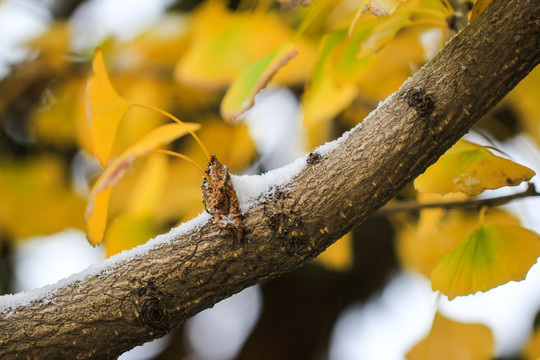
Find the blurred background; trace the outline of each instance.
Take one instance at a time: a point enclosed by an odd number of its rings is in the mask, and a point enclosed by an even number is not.
[[[456,31],[450,20],[464,3],[460,2],[410,0],[401,5],[392,21],[365,14],[356,23],[359,1],[327,1],[308,7],[290,7],[273,1],[131,0],[42,1],[22,0],[0,0],[0,290],[2,294],[31,290],[70,275],[119,252],[133,247],[202,212],[201,175],[187,163],[154,155],[135,164],[131,172],[113,192],[109,209],[110,217],[104,244],[94,249],[85,239],[84,214],[89,188],[101,171],[88,136],[84,93],[95,47],[102,48],[113,86],[122,97],[170,111],[184,121],[201,122],[200,139],[235,174],[257,174],[282,166],[355,125],[437,52]],[[535,265],[523,282],[506,284],[490,291],[449,301],[433,292],[428,279],[400,251],[400,216],[374,215],[308,265],[272,281],[249,288],[203,312],[163,338],[126,353],[120,359],[334,359],[403,359],[411,348],[429,333],[436,310],[455,321],[488,325],[494,337],[494,357],[498,359],[522,359],[540,356],[523,352],[534,330],[534,320],[540,308],[540,270]],[[502,149],[511,159],[540,172],[539,132],[540,76],[537,70],[476,126],[469,139]],[[257,96],[255,107],[233,122],[223,121],[219,105],[227,88],[246,65],[278,48],[285,41],[295,38],[300,54],[279,72],[267,88]],[[135,109],[126,115],[119,128],[114,150],[116,156],[155,126],[168,121],[156,113]],[[529,197],[506,206],[528,228],[540,232],[539,201]],[[205,167],[205,157],[191,139],[174,142],[173,147]],[[348,44],[337,50],[332,47],[341,41],[361,41],[361,52],[351,64],[335,54],[346,53]],[[500,196],[525,189],[517,188],[485,192],[484,197]],[[415,199],[412,186],[401,193],[399,199]]]

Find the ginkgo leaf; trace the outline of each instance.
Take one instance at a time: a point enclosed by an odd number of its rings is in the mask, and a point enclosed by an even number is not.
[[[524,181],[530,180],[536,173],[532,170],[507,159],[502,158],[492,154],[488,148],[461,140],[413,182],[415,187],[419,192],[431,192],[441,194],[453,192],[462,192],[471,196],[477,195],[488,189],[495,189],[505,186],[515,186]]]
[[[473,294],[479,291],[483,292],[511,281],[520,281],[524,279],[527,273],[540,255],[540,235],[516,225],[500,224],[481,226],[477,229],[441,260],[432,272],[431,279],[433,290],[438,290],[452,299],[458,296]]]
[[[439,313],[436,313],[431,330],[428,336],[418,343],[407,353],[406,358],[409,360],[451,360],[460,359],[464,360],[485,359],[491,359],[493,356],[494,340],[491,331],[487,326],[476,323],[463,323],[454,321],[445,317]]]
[[[107,213],[111,187],[120,181],[131,166],[134,160],[138,157],[143,156],[162,145],[167,144],[180,137],[198,129],[200,125],[191,123],[185,123],[181,125],[174,123],[160,126],[147,135],[129,148],[117,159],[108,167],[95,183],[90,193],[86,210],[86,218],[87,237],[90,243],[95,246],[101,243],[105,230],[107,219]]]
[[[229,88],[221,104],[221,114],[224,119],[228,121],[232,121],[254,105],[255,95],[266,86],[273,76],[280,68],[286,64],[298,53],[293,43],[287,42],[276,51],[250,64],[238,77]]]
[[[292,32],[281,19],[271,12],[256,11],[252,12],[231,12],[222,1],[207,1],[194,13],[192,25],[193,38],[186,51],[175,67],[175,78],[181,83],[191,84],[203,88],[214,89],[228,86],[251,63],[272,51],[279,49],[281,45],[292,37]]]
[[[117,128],[121,120],[132,105],[130,102],[119,96],[112,86],[106,71],[103,58],[102,51],[98,48],[95,53],[92,64],[93,73],[88,82],[86,91],[87,113],[87,118],[90,125],[91,135],[93,143],[93,149],[101,165],[106,168],[110,158]]]
[[[347,270],[351,268],[353,264],[352,233],[349,232],[344,236],[333,244],[316,258],[316,261],[331,270],[342,271]]]

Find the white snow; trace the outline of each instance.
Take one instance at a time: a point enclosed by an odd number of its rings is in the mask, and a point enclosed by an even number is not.
[[[305,168],[307,156],[296,159],[293,163],[260,175],[230,175],[239,201],[241,211],[244,213],[257,204],[260,200],[272,195],[276,188],[281,187],[289,183]]]

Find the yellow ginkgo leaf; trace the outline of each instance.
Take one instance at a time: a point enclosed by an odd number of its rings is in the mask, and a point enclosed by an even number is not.
[[[105,68],[102,51],[98,48],[95,53],[92,64],[93,74],[88,81],[86,93],[87,111],[87,117],[90,127],[94,151],[101,165],[105,168],[109,161],[118,125],[125,114],[130,108],[132,104],[117,94],[111,84]]]
[[[409,360],[451,360],[460,359],[464,360],[485,359],[491,359],[493,355],[494,340],[491,332],[489,328],[482,324],[457,322],[447,318],[438,313],[436,313],[431,330],[428,336],[418,343],[407,353],[406,358]]]
[[[430,278],[433,270],[441,260],[478,227],[478,214],[457,210],[445,210],[441,208],[434,208],[421,210],[418,220],[412,218],[408,221],[402,222],[402,226],[397,227],[397,249],[399,257],[404,266],[418,271],[428,278]],[[483,224],[503,224],[519,226],[520,222],[516,217],[500,209],[491,209],[483,215]],[[443,196],[431,193],[419,194],[418,203],[442,203],[450,201],[462,201],[466,199],[466,195],[459,193],[452,193]]]
[[[198,129],[200,125],[191,123],[185,123],[181,125],[174,123],[160,126],[147,135],[129,148],[107,168],[94,185],[90,193],[86,210],[86,218],[87,237],[90,243],[95,246],[101,243],[105,231],[107,216],[108,205],[111,187],[120,181],[131,165],[136,158],[148,154],[149,152],[182,136]]]
[[[432,272],[431,281],[433,290],[438,290],[450,299],[460,296],[472,294],[479,291],[483,292],[511,281],[520,281],[524,279],[528,271],[536,262],[540,254],[540,235],[519,226],[506,224],[495,224],[483,226],[476,230],[453,250],[442,259]]]
[[[267,85],[276,72],[296,55],[297,51],[293,43],[287,42],[276,51],[250,64],[230,86],[221,104],[221,114],[224,119],[228,121],[232,121],[254,105],[255,95]]]
[[[152,215],[146,214],[125,213],[118,216],[109,226],[105,235],[104,243],[106,250],[106,256],[109,257],[124,250],[129,249],[144,243],[157,235],[153,223]]]
[[[352,267],[353,263],[352,233],[349,232],[339,240],[333,244],[320,255],[316,259],[316,261],[331,270],[342,271],[350,269]]]
[[[477,18],[480,14],[480,13],[486,9],[488,5],[493,1],[491,0],[476,0],[476,1],[473,7],[470,19],[471,22]]]
[[[530,180],[536,173],[532,170],[507,159],[493,155],[488,148],[461,140],[413,182],[415,187],[419,192],[431,192],[441,194],[453,192],[462,192],[471,196],[477,195],[488,189],[495,189],[505,186],[515,186],[524,181]]]

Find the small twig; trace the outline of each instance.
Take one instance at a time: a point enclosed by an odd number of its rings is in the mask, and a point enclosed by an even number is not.
[[[382,208],[377,211],[376,215],[386,215],[403,211],[419,211],[423,209],[434,208],[453,209],[458,208],[462,209],[479,208],[485,206],[492,207],[504,205],[516,199],[539,196],[540,194],[536,189],[534,183],[528,183],[527,189],[522,192],[510,195],[503,196],[485,199],[477,199],[460,201],[446,202],[423,203],[411,202],[404,202],[391,204]]]

